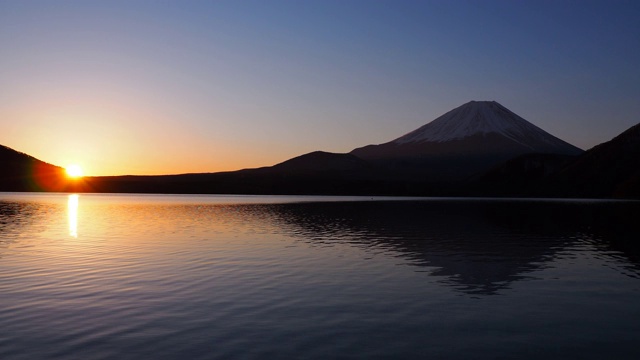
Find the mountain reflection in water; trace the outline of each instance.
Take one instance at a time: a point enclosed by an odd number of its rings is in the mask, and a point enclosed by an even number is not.
[[[385,202],[305,203],[270,205],[272,218],[304,242],[314,245],[350,244],[372,254],[394,252],[404,263],[426,268],[431,275],[443,277],[442,284],[453,286],[458,290],[470,294],[492,295],[509,288],[512,282],[528,278],[528,273],[545,268],[554,258],[564,256],[563,252],[577,246],[596,246],[603,255],[618,260],[622,259],[627,263],[625,275],[639,276],[640,272],[637,242],[634,237],[640,232],[636,219],[640,219],[639,206],[635,203],[487,200],[434,200],[410,202]]]
[[[157,226],[169,229],[179,225],[166,224],[167,220],[189,222],[198,227],[213,227],[225,231],[239,223],[252,224],[263,232],[280,232],[310,246],[329,246],[346,245],[362,250],[364,259],[379,255],[396,257],[399,265],[417,266],[417,271],[442,278],[439,283],[471,295],[494,295],[509,288],[513,282],[533,278],[528,274],[547,267],[553,259],[575,256],[574,250],[596,249],[599,256],[609,258],[617,264],[625,264],[614,268],[625,275],[640,278],[640,246],[636,240],[640,230],[640,203],[636,202],[489,199],[432,199],[420,201],[311,201],[276,203],[194,203],[176,204],[161,202],[152,205],[156,208]],[[0,249],[19,235],[23,227],[34,226],[44,228],[46,223],[55,214],[56,204],[50,199],[44,203],[0,201]],[[68,232],[71,237],[78,238],[79,195],[67,195]],[[170,212],[163,217],[163,212],[177,206],[184,217],[171,218]],[[84,217],[100,220],[100,213],[87,213]],[[129,204],[123,207],[125,213],[140,205]]]

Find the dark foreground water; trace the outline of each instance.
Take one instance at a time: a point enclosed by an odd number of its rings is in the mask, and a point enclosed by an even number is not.
[[[87,195],[0,194],[0,359],[328,359],[332,358],[535,359],[640,359],[640,203],[589,201],[452,200],[399,201],[365,198]]]

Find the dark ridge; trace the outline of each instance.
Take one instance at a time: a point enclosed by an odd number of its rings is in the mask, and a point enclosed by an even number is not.
[[[578,156],[528,153],[509,158],[496,155],[495,149],[504,148],[503,137],[480,136],[463,144],[452,142],[433,145],[433,153],[413,156],[411,150],[404,157],[382,161],[363,159],[353,154],[341,154],[318,151],[302,155],[269,167],[226,172],[156,176],[124,176],[88,177],[78,180],[71,180],[66,177],[63,169],[4,146],[0,146],[0,160],[3,170],[0,174],[0,191],[39,191],[214,194],[266,194],[372,195],[423,196],[499,196],[524,197],[640,198],[640,123],[607,142],[599,145]],[[484,152],[468,154],[465,146],[480,146],[484,144]]]
[[[640,124],[637,124],[609,141],[596,146],[586,152],[573,162],[558,172],[546,186],[553,189],[556,194],[563,194],[596,197],[627,197],[640,198]]]
[[[66,191],[68,183],[66,178],[64,169],[39,160],[33,157],[5,146],[0,145],[0,164],[2,164],[2,171],[0,174],[0,191]]]

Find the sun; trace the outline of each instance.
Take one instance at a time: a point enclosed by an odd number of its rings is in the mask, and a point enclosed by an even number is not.
[[[66,167],[66,171],[67,175],[68,176],[72,178],[79,178],[83,176],[83,172],[80,166],[75,164],[73,164]]]

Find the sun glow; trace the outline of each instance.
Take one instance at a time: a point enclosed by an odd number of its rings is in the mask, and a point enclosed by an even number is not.
[[[78,178],[83,176],[83,172],[80,166],[75,164],[71,165],[69,165],[66,169],[67,176],[71,177],[72,178]]]

